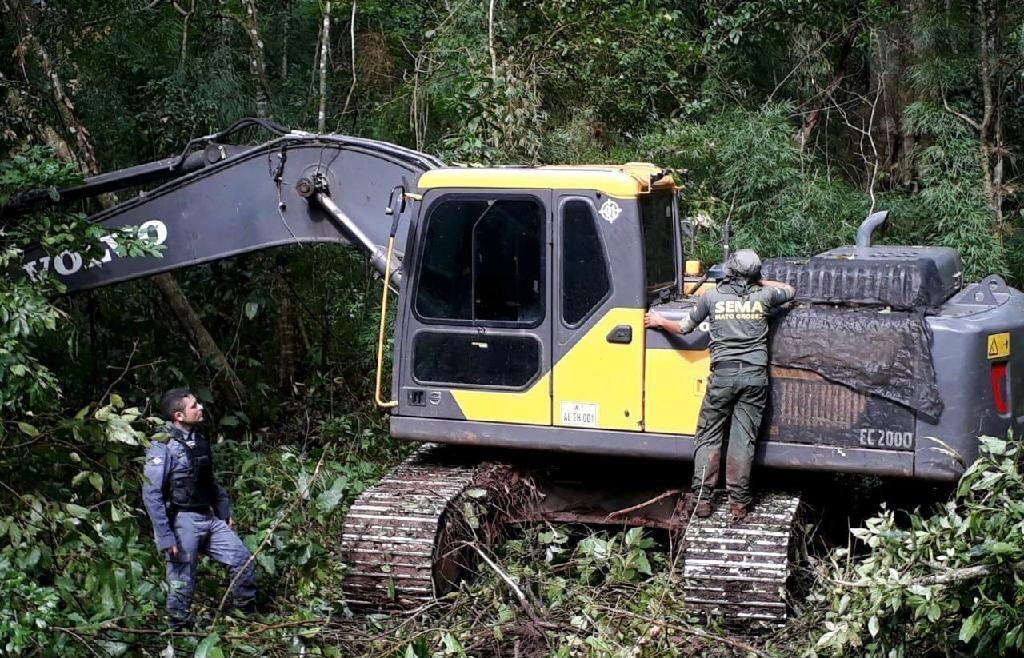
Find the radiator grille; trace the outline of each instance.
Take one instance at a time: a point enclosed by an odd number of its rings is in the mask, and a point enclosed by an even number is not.
[[[831,382],[810,371],[787,368],[772,368],[772,396],[769,415],[768,439],[772,441],[827,445],[904,450],[913,450],[914,415],[911,411],[893,402],[857,391],[844,385]]]
[[[819,427],[826,428],[849,428],[857,426],[867,406],[868,399],[866,395],[844,386],[828,382],[815,375],[816,380],[809,377],[790,378],[789,375],[776,378],[773,390],[774,423],[783,426]]]

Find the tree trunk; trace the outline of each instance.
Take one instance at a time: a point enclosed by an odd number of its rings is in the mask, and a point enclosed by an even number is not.
[[[1002,85],[996,84],[995,80],[998,76],[999,58],[997,24],[998,0],[978,0],[977,7],[980,32],[979,66],[981,87],[984,107],[982,119],[979,125],[981,156],[983,160],[983,185],[990,207],[994,229],[1001,247],[1003,243],[1004,223],[1002,203],[1002,120],[997,114],[997,107],[1000,103],[993,89],[1001,91]],[[993,166],[993,155],[998,159]]]
[[[273,284],[278,310],[276,326],[276,333],[278,349],[278,359],[277,376],[279,389],[283,392],[290,392],[296,376],[297,345],[295,308],[291,301],[291,294],[283,277],[280,272],[275,271]]]
[[[264,44],[260,35],[257,10],[254,0],[242,0],[246,10],[246,17],[242,23],[250,42],[249,65],[256,87],[256,94],[257,116],[266,119],[270,95],[269,82],[267,75]]]
[[[159,274],[150,278],[161,293],[165,302],[178,320],[190,341],[203,358],[207,360],[216,372],[214,379],[222,393],[226,395],[233,406],[237,408],[243,407],[247,393],[245,388],[224,354],[204,326],[201,319],[171,274]]]
[[[326,107],[327,85],[327,63],[329,45],[331,0],[326,0],[325,5],[322,23],[320,43],[319,80],[319,103],[317,129],[320,134],[326,132]]]
[[[281,82],[286,82],[288,78],[288,63],[289,47],[291,20],[290,22],[291,8],[291,0],[286,0],[283,4],[283,16],[284,16],[282,28],[283,32],[282,41],[282,49],[280,69]]]
[[[101,171],[87,131],[77,118],[72,101],[65,93],[59,76],[52,66],[49,56],[42,44],[31,32],[31,25],[24,14],[22,6],[10,0],[3,0],[2,8],[4,12],[5,24],[22,26],[25,31],[22,41],[35,53],[48,83],[49,89],[67,133],[74,138],[74,148],[51,126],[41,125],[39,129],[45,141],[54,148],[58,155],[69,159],[77,164],[83,172],[89,175],[96,175]],[[241,406],[246,396],[244,388],[230,364],[171,275],[163,274],[151,277],[200,354],[216,367],[224,382],[223,391],[235,406]],[[99,198],[102,207],[109,208],[116,203],[108,194]]]
[[[832,78],[822,94],[821,104],[807,115],[799,134],[799,142],[801,149],[805,148],[813,133],[820,122],[825,110],[831,105],[833,96],[847,74],[847,68],[856,33],[851,31],[842,40],[836,63],[833,68]]]
[[[915,177],[910,155],[915,142],[903,126],[903,114],[906,108],[913,100],[912,88],[907,77],[907,70],[912,58],[911,39],[905,21],[897,21],[890,24],[879,26],[874,33],[876,37],[869,61],[871,81],[871,94],[878,98],[875,110],[875,120],[870,129],[872,138],[878,151],[878,166],[880,171],[892,173],[891,181],[908,185]],[[909,14],[914,12],[914,2],[903,1],[897,4]]]

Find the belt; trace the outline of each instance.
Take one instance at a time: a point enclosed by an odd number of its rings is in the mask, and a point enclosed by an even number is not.
[[[727,360],[716,363],[712,365],[712,371],[761,371],[763,372],[767,370],[767,366],[749,364],[745,362],[733,360]]]
[[[183,511],[206,514],[212,514],[213,510],[211,505],[182,505],[172,504],[172,509],[176,512]]]

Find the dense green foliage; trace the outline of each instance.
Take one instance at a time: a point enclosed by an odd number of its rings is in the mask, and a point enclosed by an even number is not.
[[[637,0],[374,0],[333,6],[323,100],[317,58],[325,0],[32,1],[6,0],[0,7],[0,206],[16,191],[72,185],[90,164],[89,147],[104,170],[176,155],[188,140],[260,112],[292,127],[315,131],[322,99],[326,130],[394,141],[460,163],[565,163],[647,160],[681,170],[685,212],[697,227],[697,252],[715,261],[726,222],[737,244],[768,256],[812,253],[851,242],[858,222],[873,208],[893,210],[884,242],[942,244],[960,249],[972,279],[993,272],[1024,283],[1024,208],[1019,191],[1024,133],[1024,6],[1006,1],[771,0],[760,2]],[[701,655],[747,651],[695,626],[679,596],[672,555],[639,532],[573,537],[560,527],[530,531],[501,548],[496,559],[529,593],[543,624],[527,618],[503,579],[491,571],[445,609],[406,619],[347,621],[335,544],[347,503],[401,456],[371,405],[379,286],[358,254],[319,246],[247,256],[178,274],[179,282],[249,394],[240,406],[226,403],[222,370],[197,352],[146,281],[61,299],[53,280],[0,279],[0,601],[0,652],[30,655],[154,654],[168,643],[161,635],[162,569],[139,498],[142,446],[159,435],[152,403],[169,386],[190,383],[209,408],[220,470],[231,487],[244,540],[257,549],[263,598],[259,620],[225,618],[217,612],[223,581],[206,577],[198,600],[210,631],[174,638],[180,648],[200,655],[289,653],[302,647],[332,655],[473,655],[511,653],[574,656]],[[930,517],[885,511],[857,534],[865,541],[828,576],[807,616],[828,626],[798,625],[757,645],[766,652],[966,652],[984,655],[1021,644],[1019,570],[1020,487],[1016,446],[993,441],[954,501]],[[0,220],[0,270],[15,271],[28,244],[98,256],[101,234],[83,219],[101,206],[88,202]],[[978,578],[924,587],[913,582],[974,565],[993,569]],[[118,236],[118,258],[148,251],[147,243],[129,232]]]
[[[938,650],[944,653],[968,651],[975,655],[1000,655],[1024,651],[1024,583],[1019,576],[1024,560],[1024,539],[1021,532],[1024,522],[1024,478],[1021,473],[1019,442],[984,437],[981,457],[964,475],[954,498],[928,517],[916,513],[898,521],[896,511],[886,510],[852,532],[870,551],[850,554],[846,548],[839,551],[813,598],[828,605],[824,623],[826,629],[816,644],[820,649],[847,655],[914,656]]]

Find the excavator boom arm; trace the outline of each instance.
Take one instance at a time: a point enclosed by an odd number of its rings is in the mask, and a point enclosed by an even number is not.
[[[409,220],[401,216],[399,196],[416,189],[420,174],[443,164],[432,156],[384,142],[341,136],[290,132],[250,149],[211,143],[202,151],[87,179],[83,185],[60,193],[64,201],[94,195],[171,177],[160,186],[89,218],[112,231],[104,240],[108,248],[102,259],[89,261],[76,253],[48,254],[41,249],[29,250],[23,263],[25,274],[34,278],[49,270],[63,281],[70,291],[86,290],[281,245],[326,242],[353,244],[368,255],[373,266],[383,274],[389,235],[395,235],[395,255],[402,257]],[[161,257],[119,258],[116,254],[116,229],[127,226],[137,227],[143,237],[163,246]],[[4,213],[23,209],[39,201],[42,195],[32,192],[18,197],[19,208],[6,207]],[[398,288],[401,272],[393,265],[389,283]]]

